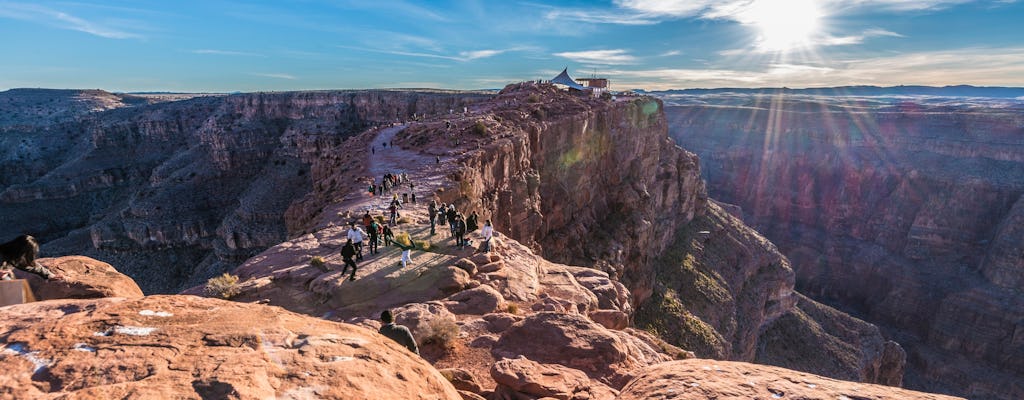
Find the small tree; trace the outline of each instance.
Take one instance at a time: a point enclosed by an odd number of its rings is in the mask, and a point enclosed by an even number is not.
[[[480,136],[483,136],[487,134],[487,126],[483,123],[484,122],[479,120],[473,125],[472,130],[472,132]]]

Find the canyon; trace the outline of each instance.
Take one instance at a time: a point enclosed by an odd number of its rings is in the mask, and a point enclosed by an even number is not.
[[[4,110],[0,118],[0,211],[5,222],[0,228],[0,237],[32,232],[42,243],[43,255],[81,254],[110,262],[136,279],[146,293],[174,293],[228,270],[289,236],[284,214],[290,204],[311,189],[310,165],[322,152],[367,127],[427,113],[449,112],[484,97],[476,92],[337,91],[200,96],[185,100],[164,102],[140,96],[114,94],[101,91],[19,89],[0,93]]]
[[[1022,355],[1024,351],[1024,256],[1024,238],[1020,224],[1024,205],[1024,107],[1019,100],[936,97],[817,96],[763,93],[714,93],[703,95],[665,95],[671,136],[678,144],[699,154],[710,195],[730,205],[732,211],[778,246],[795,270],[797,291],[879,326],[887,338],[897,341],[907,350],[906,387],[955,394],[973,398],[1012,399],[1024,396]]]
[[[228,314],[183,314],[189,320],[218,321],[238,312],[251,316],[224,335],[222,323],[205,333],[205,346],[243,348],[287,355],[289,364],[302,368],[339,368],[330,360],[350,359],[360,343],[377,338],[343,328],[342,339],[325,334],[328,322],[303,330],[302,317],[374,329],[378,312],[389,307],[420,341],[422,355],[468,398],[637,398],[638,374],[674,359],[731,360],[762,363],[839,379],[898,386],[904,382],[905,351],[874,326],[800,294],[792,263],[766,238],[743,223],[738,207],[710,199],[701,176],[701,160],[669,139],[664,103],[648,96],[609,100],[574,95],[545,84],[521,83],[495,93],[370,91],[262,93],[203,97],[157,104],[123,105],[74,117],[56,134],[52,124],[19,121],[4,126],[4,140],[25,144],[2,161],[5,171],[21,172],[19,160],[39,170],[6,178],[0,201],[42,240],[47,255],[88,255],[110,263],[136,280],[147,294],[186,288],[181,295],[58,305],[59,299],[20,307],[11,323],[0,328],[7,344],[5,361],[19,365],[31,356],[64,359],[71,339],[39,339],[28,333],[34,306],[40,314],[78,319],[79,310],[102,310],[132,326],[145,322],[174,333],[177,319],[138,319],[139,308],[229,309]],[[407,172],[423,200],[404,206],[398,228],[418,241],[411,265],[399,264],[397,248],[390,246],[361,263],[356,281],[345,279],[338,254],[349,223],[366,212],[382,216],[387,201],[366,192],[367,185],[385,172]],[[213,390],[250,394],[305,391],[257,360],[244,361],[274,377],[274,388],[199,369],[191,389],[172,376],[205,350],[175,344],[173,354],[157,357],[175,369],[137,367],[185,398]],[[424,202],[433,199],[491,219],[498,233],[488,253],[458,247],[445,234],[429,235]],[[876,386],[837,386],[781,368],[802,390],[833,390],[842,397],[884,398],[887,389]],[[88,369],[64,367],[45,376],[18,375],[19,383],[49,393],[93,388],[61,384]],[[234,303],[256,303],[227,307],[194,296],[216,296],[201,284],[226,269],[239,277]],[[90,134],[54,160],[39,156],[45,140],[72,136],[86,125]],[[275,318],[290,321],[263,346],[248,339]],[[778,393],[777,382],[751,385],[752,393]],[[139,375],[116,382],[116,390],[145,390],[132,385]],[[108,349],[140,339],[113,334]],[[651,372],[655,376],[690,367],[677,364]],[[79,221],[47,222],[66,211]],[[715,364],[699,363],[702,371],[726,371]],[[453,392],[443,382],[432,386],[449,397]],[[943,398],[901,391],[907,398]],[[558,383],[545,379],[553,373],[566,377]],[[378,368],[421,368],[405,364]],[[70,265],[64,256],[51,265]]]

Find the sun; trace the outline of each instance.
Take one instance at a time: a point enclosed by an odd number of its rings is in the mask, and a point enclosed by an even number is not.
[[[813,39],[818,33],[821,27],[822,13],[816,0],[754,0],[741,13],[741,21],[756,28],[758,32],[756,45],[760,50],[778,52],[785,52],[799,48],[810,47],[813,43]]]

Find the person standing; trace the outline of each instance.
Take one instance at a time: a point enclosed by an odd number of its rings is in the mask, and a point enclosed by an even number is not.
[[[437,204],[436,200],[431,200],[428,206],[428,214],[430,222],[430,235],[435,235],[436,220],[435,219],[437,215]]]
[[[396,246],[402,250],[401,259],[400,261],[403,268],[412,263],[411,262],[411,250],[415,247],[415,243],[413,242],[411,237],[409,237],[409,244],[407,245],[397,241],[395,241]]]
[[[460,249],[464,248],[466,244],[465,236],[467,232],[467,225],[464,217],[459,213],[456,218],[455,230],[456,242]]]
[[[383,228],[383,237],[385,245],[386,246],[390,246],[393,241],[394,237],[392,231],[388,225],[384,225]]]
[[[351,239],[348,239],[343,247],[342,246],[341,253],[345,265],[341,273],[343,276],[349,267],[353,268],[349,280],[354,282],[357,268],[357,265],[353,258],[356,254],[355,247]]]
[[[379,240],[378,231],[379,226],[375,220],[371,220],[371,224],[367,228],[369,239],[369,250],[371,254],[378,254],[378,238]]]
[[[493,236],[493,228],[490,218],[485,223],[484,227],[482,228],[481,233],[484,239],[482,252],[490,252],[490,241]]]
[[[419,353],[417,345],[411,333],[407,327],[394,323],[393,316],[390,310],[384,310],[381,314],[380,319],[383,324],[379,330],[379,333],[389,338],[402,345],[412,352],[418,355]]]
[[[355,248],[357,260],[363,260],[362,247],[363,243],[366,233],[358,226],[354,223],[352,223],[348,232],[347,236],[348,240],[351,240]]]

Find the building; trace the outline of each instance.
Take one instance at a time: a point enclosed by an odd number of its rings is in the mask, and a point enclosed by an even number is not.
[[[593,95],[598,96],[608,91],[610,81],[606,78],[595,78],[597,77],[577,79],[570,78],[566,68],[557,76],[549,81],[551,83],[570,90],[591,91]]]

